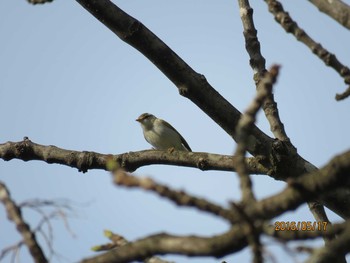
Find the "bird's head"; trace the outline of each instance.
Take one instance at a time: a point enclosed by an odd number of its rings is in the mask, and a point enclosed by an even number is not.
[[[144,113],[140,115],[136,120],[136,121],[140,122],[141,125],[146,128],[151,128],[153,124],[156,119],[157,118],[153,115],[148,113]]]

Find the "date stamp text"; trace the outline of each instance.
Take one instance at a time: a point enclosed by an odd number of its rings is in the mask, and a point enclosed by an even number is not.
[[[326,231],[327,229],[328,222],[320,221],[277,221],[274,223],[275,229],[275,231]]]

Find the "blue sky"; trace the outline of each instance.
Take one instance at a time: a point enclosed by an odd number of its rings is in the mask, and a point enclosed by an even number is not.
[[[143,112],[149,112],[170,122],[186,139],[193,151],[232,154],[236,145],[227,134],[189,100],[180,96],[175,86],[150,62],[137,51],[123,42],[74,1],[58,1],[42,6],[32,6],[23,1],[0,1],[0,108],[2,123],[0,142],[19,141],[25,136],[37,143],[56,146],[67,149],[115,154],[151,148],[143,138],[142,131],[135,119]],[[69,221],[75,237],[68,234],[61,220],[55,223],[54,247],[69,263],[94,254],[88,248],[107,241],[103,236],[103,229],[110,229],[132,240],[163,231],[175,234],[213,235],[227,230],[228,225],[223,221],[187,208],[179,208],[151,193],[114,187],[109,174],[103,171],[91,171],[83,175],[72,168],[35,161],[25,162],[14,160],[7,162],[0,160],[0,179],[7,184],[14,199],[19,202],[32,198],[52,199],[65,198],[72,200],[76,209],[73,217]],[[334,155],[349,148],[350,127],[348,119],[349,100],[337,103],[333,97],[345,89],[343,81],[335,71],[327,67],[302,44],[286,33],[274,20],[263,1],[251,1],[262,52],[269,66],[276,62],[282,66],[275,90],[275,97],[287,132],[300,154],[315,165],[322,166]],[[256,94],[242,33],[237,1],[176,1],[152,0],[147,1],[114,1],[125,11],[141,21],[166,43],[196,71],[205,75],[209,83],[242,112]],[[204,172],[189,168],[162,166],[142,167],[134,173],[139,176],[150,176],[157,181],[224,205],[230,200],[238,201],[241,195],[235,173],[210,171]],[[283,1],[285,8],[303,29],[346,64],[350,66],[350,37],[348,31],[321,13],[306,1]],[[264,176],[253,176],[254,189],[259,198],[269,196],[283,188],[285,184]],[[0,249],[21,239],[13,225],[6,220],[4,209],[0,209],[0,230],[6,238],[0,239]],[[290,212],[279,219],[313,221],[311,214],[304,205],[295,212]],[[293,258],[282,250],[277,243],[266,239],[267,249],[285,262],[292,262]],[[227,262],[250,262],[250,250],[246,250],[226,258]],[[169,255],[168,259],[180,262],[219,262],[214,259],[192,259]],[[270,135],[269,127],[263,115],[259,114],[257,125]],[[34,226],[39,216],[25,209],[24,216]],[[24,249],[21,255],[22,262],[29,262],[29,255]],[[329,215],[334,220],[339,220],[334,214]],[[60,262],[56,256],[51,262]]]

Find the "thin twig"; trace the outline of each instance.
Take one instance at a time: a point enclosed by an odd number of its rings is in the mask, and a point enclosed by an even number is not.
[[[295,36],[297,40],[303,43],[328,66],[332,68],[339,73],[344,80],[344,81],[348,86],[350,83],[350,71],[348,67],[344,65],[337,59],[335,55],[331,53],[327,50],[320,44],[315,41],[302,29],[298,25],[284,9],[280,2],[276,0],[263,0],[268,4],[269,10],[274,16],[276,21],[284,28],[286,32],[291,33]],[[344,99],[350,95],[350,85],[346,92],[342,94],[337,94],[336,99],[339,100]]]
[[[35,262],[40,263],[44,263],[48,262],[41,248],[36,239],[35,233],[31,231],[29,226],[22,217],[21,210],[11,198],[10,194],[4,183],[0,182],[0,201],[4,204],[9,219],[15,223],[17,229],[23,237],[24,241],[28,248]]]

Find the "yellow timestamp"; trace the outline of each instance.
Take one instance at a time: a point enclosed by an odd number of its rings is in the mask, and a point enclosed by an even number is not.
[[[275,227],[275,231],[326,231],[327,229],[328,222],[322,221],[276,221],[274,225]]]

